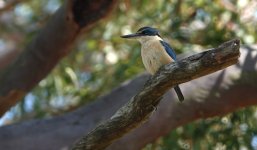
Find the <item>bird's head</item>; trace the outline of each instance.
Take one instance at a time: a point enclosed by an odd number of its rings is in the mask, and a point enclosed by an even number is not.
[[[120,36],[123,38],[127,38],[136,39],[140,41],[142,43],[143,43],[149,40],[157,39],[161,39],[159,32],[156,28],[148,27],[144,27],[140,28],[136,33]]]

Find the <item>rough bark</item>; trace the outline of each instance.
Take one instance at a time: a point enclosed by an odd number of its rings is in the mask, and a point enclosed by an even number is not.
[[[38,34],[27,46],[23,52],[17,58],[14,62],[4,69],[0,74],[0,116],[8,110],[12,106],[15,104],[41,80],[51,71],[60,60],[70,52],[72,46],[81,33],[90,27],[96,22],[100,19],[107,15],[110,11],[114,7],[117,0],[112,0],[108,1],[104,0],[97,0],[93,1],[87,0],[68,0],[53,16],[47,24]]]
[[[93,130],[77,142],[72,149],[75,150],[101,150],[105,148],[111,144],[115,140],[121,137],[147,120],[152,112],[156,108],[162,97],[170,88],[181,83],[184,83],[202,76],[207,75],[227,67],[237,62],[240,54],[239,50],[240,46],[240,41],[236,39],[222,44],[218,48],[214,48],[210,50],[199,53],[183,59],[177,62],[166,65],[157,72],[151,79],[147,81],[143,89],[137,94],[125,105],[116,112],[110,119],[103,123],[99,125]]]
[[[248,106],[257,105],[257,64],[257,44],[255,48],[247,47],[247,49],[241,50],[240,62],[223,70],[201,78],[180,85],[185,96],[185,103],[179,103],[173,100],[176,95],[169,92],[165,95],[164,100],[160,104],[157,111],[152,115],[150,120],[118,140],[108,147],[106,150],[140,150],[147,144],[156,140],[156,139],[169,133],[175,128],[200,119],[204,119],[216,116],[222,116]]]
[[[164,97],[156,111],[150,118],[150,120],[112,144],[108,149],[117,150],[139,150],[146,144],[169,132],[176,127],[183,125],[198,119],[220,115],[223,115],[241,108],[257,104],[256,84],[257,80],[256,76],[257,72],[257,54],[256,56],[257,45],[254,47],[249,47],[240,50],[241,54],[238,64],[212,74],[180,85],[186,100],[182,103],[178,103],[173,92],[168,92]],[[79,109],[73,112],[49,119],[37,120],[33,120],[3,127],[0,128],[0,142],[1,148],[11,150],[46,150],[56,150],[67,149],[75,140],[80,138],[85,133],[90,131],[98,124],[109,118],[122,106],[143,87],[143,85],[149,77],[149,75],[143,74],[130,81],[126,82],[108,94],[100,98],[94,102]]]

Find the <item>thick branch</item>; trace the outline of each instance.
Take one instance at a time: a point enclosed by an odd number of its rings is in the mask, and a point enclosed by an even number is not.
[[[96,127],[95,129],[81,139],[75,145],[72,150],[93,150],[104,149],[114,141],[130,131],[131,130],[143,123],[157,106],[160,101],[162,96],[172,87],[178,84],[186,82],[222,69],[231,65],[238,61],[239,54],[240,41],[236,39],[225,43],[216,48],[197,54],[191,56],[175,63],[169,64],[164,66],[152,79],[147,82],[145,87],[124,106],[116,112],[116,114],[110,119]]]
[[[16,59],[14,63],[9,66],[4,70],[0,73],[0,116],[8,110],[12,106],[15,104],[41,80],[52,70],[59,61],[71,51],[71,47],[79,36],[82,30],[88,29],[94,23],[108,14],[118,0],[112,0],[108,1],[102,0],[89,1],[81,0],[68,0],[65,5],[60,8],[55,14],[45,27],[39,32],[38,36],[33,39],[28,45],[20,56]],[[90,13],[84,13],[90,10]],[[76,16],[83,16],[84,17],[78,17]]]
[[[108,147],[111,150],[135,150],[142,149],[146,144],[155,140],[159,137],[168,134],[172,130],[178,127],[199,119],[214,116],[222,116],[244,107],[248,107],[253,105],[257,105],[257,85],[254,83],[257,83],[257,68],[256,64],[257,60],[256,49],[257,51],[257,45],[240,49],[241,56],[237,64],[220,71],[214,73],[180,85],[186,99],[183,103],[179,103],[174,92],[168,92],[158,106],[155,113],[153,113],[148,121],[141,126],[127,134]],[[46,119],[28,120],[16,124],[0,127],[0,144],[2,149],[15,150],[56,150],[67,149],[76,140],[82,137],[84,133],[91,131],[98,124],[108,119],[133,96],[141,89],[149,76],[146,74],[142,74],[126,82],[106,95],[100,97],[95,101],[72,112]]]
[[[164,101],[161,101],[156,113],[152,115],[150,120],[143,125],[134,130],[117,141],[107,148],[107,150],[117,150],[121,149],[126,150],[138,150],[143,148],[147,144],[154,141],[160,137],[168,134],[173,130],[180,126],[190,123],[196,120],[208,118],[216,116],[222,116],[248,106],[252,106],[257,105],[257,65],[256,67],[257,59],[257,45],[240,49],[241,56],[240,57],[239,63],[225,69],[199,79],[188,82],[184,84],[180,85],[185,96],[186,101],[179,103],[171,99],[175,96],[170,92],[164,97]]]

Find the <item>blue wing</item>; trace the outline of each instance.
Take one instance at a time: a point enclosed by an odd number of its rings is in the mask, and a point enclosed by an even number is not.
[[[159,40],[161,41],[160,42],[164,47],[166,51],[172,59],[176,61],[176,55],[174,51],[169,44],[164,41]]]

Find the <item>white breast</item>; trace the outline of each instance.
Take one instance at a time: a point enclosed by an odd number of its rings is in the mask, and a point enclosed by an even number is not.
[[[173,62],[173,59],[167,54],[165,50],[161,44],[159,40],[154,39],[152,40],[148,40],[144,42],[141,42],[142,45],[141,50],[141,54],[143,63],[147,71],[152,75],[156,73],[160,67],[171,62]]]

